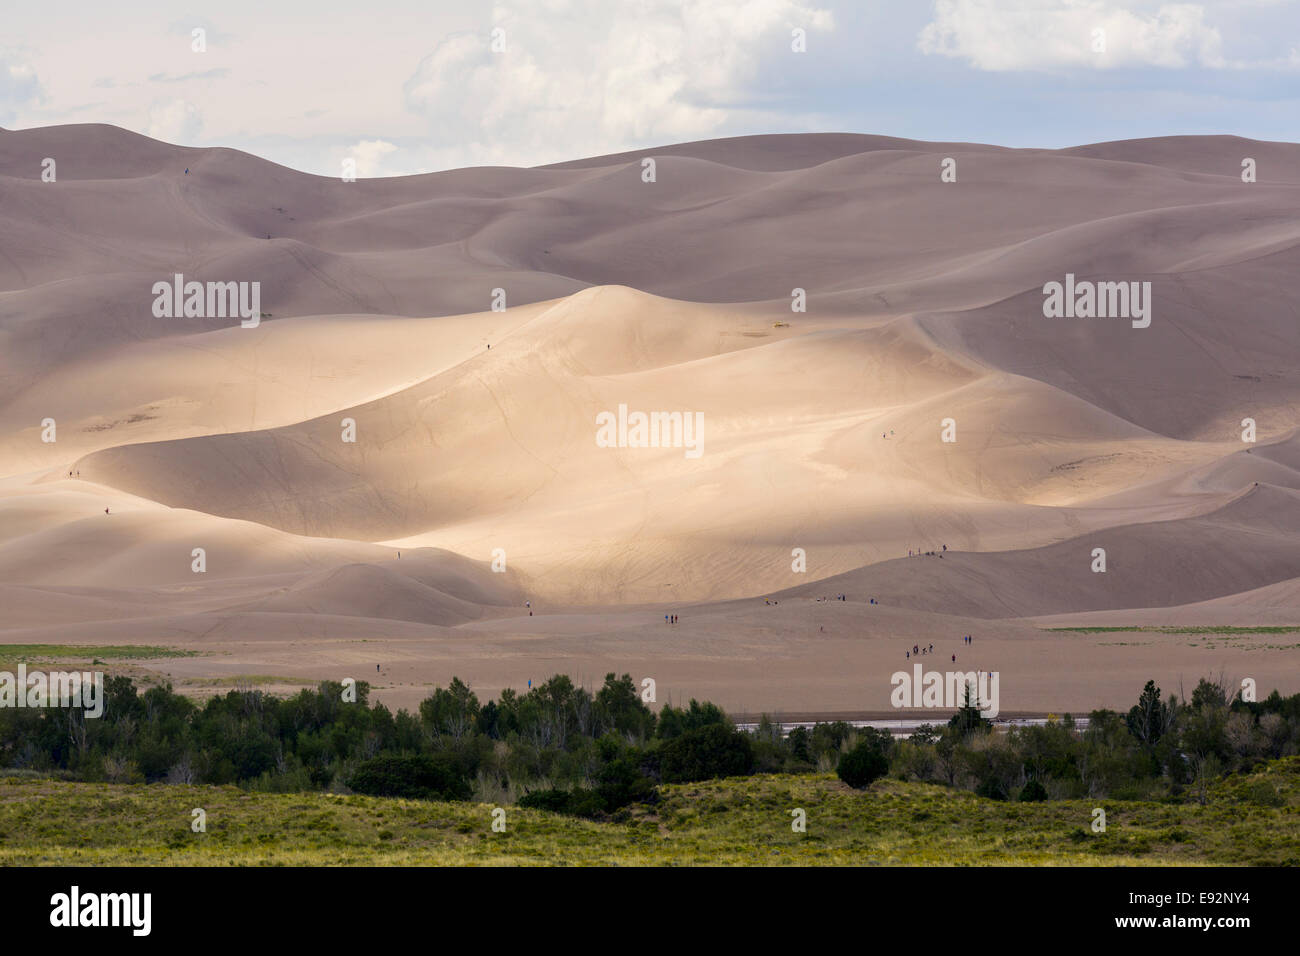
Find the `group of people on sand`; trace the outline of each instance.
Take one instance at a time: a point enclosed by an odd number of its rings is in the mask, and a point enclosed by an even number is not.
[[[914,645],[912,649],[905,651],[905,659],[909,659],[916,656],[923,656],[934,653],[934,645],[932,643],[927,646]],[[969,645],[973,644],[973,639],[972,635],[965,635],[962,639],[964,644]],[[951,662],[956,663],[956,656],[955,653],[951,655]]]
[[[846,601],[847,599],[846,595],[842,594],[838,594],[832,599],[839,601]],[[825,602],[829,600],[826,596],[821,596],[823,597],[817,598],[818,602]]]
[[[944,543],[939,551],[932,550],[926,551],[919,549],[909,549],[908,557],[919,556],[937,556],[942,558],[947,549]]]
[[[670,625],[675,625],[678,620],[678,616],[675,614],[666,614],[665,619],[666,623],[670,623]]]

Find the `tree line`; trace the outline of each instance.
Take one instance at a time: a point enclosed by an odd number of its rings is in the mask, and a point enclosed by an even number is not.
[[[756,773],[836,772],[848,785],[862,788],[885,776],[965,788],[992,799],[1035,800],[1074,798],[1206,800],[1211,782],[1267,760],[1300,752],[1300,694],[1249,703],[1227,693],[1222,684],[1202,679],[1188,701],[1168,697],[1150,680],[1128,712],[1092,711],[1085,729],[1069,717],[998,733],[968,701],[945,725],[923,726],[906,739],[837,721],[784,731],[766,715],[750,733],[737,730],[720,707],[704,701],[652,711],[641,699],[630,676],[610,673],[595,694],[559,674],[523,693],[508,688],[485,703],[458,677],[423,700],[414,713],[369,702],[369,685],[327,682],[284,698],[252,690],[235,690],[198,702],[164,685],[139,689],[127,676],[106,678],[104,716],[88,720],[78,708],[0,709],[0,766],[90,781],[231,784],[263,791],[344,790],[387,796],[511,803],[596,818],[617,817],[625,806],[655,803],[658,785]]]

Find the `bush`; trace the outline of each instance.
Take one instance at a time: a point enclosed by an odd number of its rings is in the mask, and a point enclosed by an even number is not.
[[[685,732],[665,742],[659,750],[659,763],[662,779],[666,782],[689,782],[722,777],[747,775],[753,771],[754,755],[749,737],[727,725],[713,724]]]
[[[871,739],[864,739],[848,751],[842,754],[837,765],[837,775],[843,782],[856,789],[866,789],[871,783],[887,774],[889,770],[889,762],[878,741]]]
[[[469,780],[461,773],[455,762],[443,755],[418,755],[414,756],[381,756],[363,762],[348,781],[348,785],[353,791],[369,795],[416,799],[467,800],[471,792]]]
[[[618,807],[609,806],[601,793],[596,790],[579,787],[569,791],[554,788],[529,792],[518,800],[517,805],[522,808],[539,810],[592,819],[601,817]]]
[[[1021,790],[1018,798],[1020,802],[1040,802],[1048,800],[1048,793],[1045,787],[1038,779],[1034,778],[1029,780]]]
[[[569,809],[570,795],[568,791],[555,788],[533,791],[525,794],[518,799],[517,806],[527,809],[533,809],[556,813],[567,813]]]

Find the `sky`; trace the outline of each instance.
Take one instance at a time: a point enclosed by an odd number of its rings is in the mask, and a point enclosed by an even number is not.
[[[1140,0],[878,0],[411,0],[223,0],[215,3],[65,0],[57,5],[8,3],[0,36],[0,126],[11,129],[86,122],[109,123],[179,145],[235,147],[300,170],[335,176],[349,157],[362,177],[399,175],[475,165],[530,166],[649,146],[753,133],[860,132],[927,140],[1053,147],[1146,136],[1226,133],[1267,140],[1300,141],[1300,0],[1209,0],[1181,3]]]

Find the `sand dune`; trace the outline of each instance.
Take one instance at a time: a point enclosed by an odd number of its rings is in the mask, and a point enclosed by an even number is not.
[[[1300,316],[1295,305],[1300,225],[1300,145],[1188,136],[1037,151],[841,134],[753,137],[690,143],[529,169],[485,168],[354,183],[302,174],[236,151],[182,149],[102,125],[0,132],[0,631],[3,641],[192,644],[217,655],[169,665],[180,678],[257,672],[313,679],[387,661],[396,670],[383,692],[404,703],[460,668],[488,686],[565,668],[659,667],[677,692],[714,697],[734,708],[863,709],[885,706],[874,683],[905,642],[980,630],[1010,669],[1033,647],[1035,681],[1067,669],[1093,697],[1129,697],[1129,668],[1227,665],[1176,639],[1133,655],[1039,630],[1057,622],[1300,624]],[[255,329],[232,317],[155,318],[152,285],[177,273],[198,281],[260,282],[262,313]],[[1081,281],[1150,282],[1153,320],[1045,318],[1042,285],[1071,273]],[[697,447],[601,447],[597,417],[620,409],[703,415]],[[1263,646],[1228,664],[1264,660],[1283,689],[1300,690],[1300,665]],[[664,630],[663,614],[686,608],[689,626]],[[40,182],[42,157],[58,158],[58,182]],[[1245,156],[1257,159],[1259,182],[1240,181]],[[1106,548],[1107,573],[1090,571],[1092,548]],[[957,160],[957,183],[939,181],[943,158]],[[645,156],[656,158],[655,182],[641,181]],[[1255,421],[1257,442],[1242,442],[1243,418]],[[791,311],[793,289],[805,290],[807,311]],[[1025,709],[1054,701],[1026,690]]]

